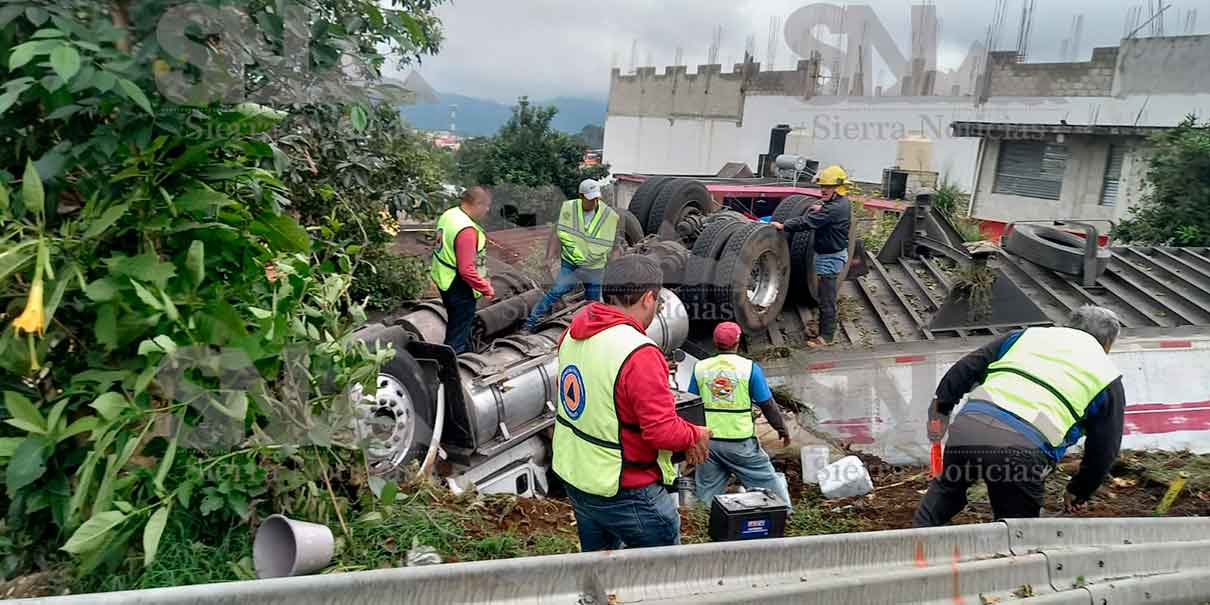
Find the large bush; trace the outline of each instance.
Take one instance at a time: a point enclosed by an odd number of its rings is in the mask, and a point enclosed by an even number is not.
[[[1195,117],[1189,116],[1176,128],[1153,136],[1149,141],[1146,180],[1149,187],[1140,204],[1131,210],[1129,218],[1120,224],[1115,235],[1125,241],[1147,245],[1210,246],[1210,122],[1199,126]]]
[[[365,314],[349,294],[358,253],[332,224],[306,229],[297,221],[299,183],[282,181],[291,159],[265,132],[287,116],[260,106],[206,103],[193,109],[176,106],[159,93],[154,79],[175,72],[203,80],[215,74],[162,48],[153,33],[166,2],[9,2],[0,7],[0,339],[4,410],[0,441],[5,489],[0,499],[3,576],[11,576],[58,549],[72,555],[80,573],[152,562],[169,518],[202,519],[209,527],[249,522],[271,509],[323,521],[357,497],[329,481],[353,476],[362,465],[354,437],[341,432],[349,423],[343,394],[351,385],[371,383],[379,362],[349,335]],[[219,54],[253,42],[274,52],[257,53],[235,92],[285,86],[354,89],[322,70],[352,52],[366,68],[359,78],[372,78],[384,59],[376,49],[387,42],[410,54],[432,51],[439,37],[431,1],[393,1],[390,11],[369,0],[320,1],[304,23],[312,38],[299,50],[295,22],[284,22],[279,10],[294,14],[288,2],[255,2],[243,6],[257,27],[254,41],[228,37],[222,28],[188,34]],[[310,71],[305,81],[282,80],[284,51]],[[368,111],[355,103],[346,113],[358,125],[368,122]],[[141,558],[127,558],[130,545],[141,544]]]

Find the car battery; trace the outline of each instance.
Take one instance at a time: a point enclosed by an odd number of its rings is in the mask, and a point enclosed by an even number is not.
[[[777,497],[763,490],[755,490],[742,493],[717,495],[712,502],[709,519],[709,533],[711,540],[715,542],[783,537],[789,507]]]
[[[699,426],[706,426],[704,403],[699,395],[674,390],[676,410],[678,416],[690,423]],[[685,456],[684,452],[674,452],[672,459],[672,463],[679,463],[685,461]]]

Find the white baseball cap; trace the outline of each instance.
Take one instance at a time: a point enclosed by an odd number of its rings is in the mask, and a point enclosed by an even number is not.
[[[591,179],[586,179],[579,185],[579,193],[583,198],[591,200],[594,199],[599,199],[601,196],[600,185],[598,181]]]

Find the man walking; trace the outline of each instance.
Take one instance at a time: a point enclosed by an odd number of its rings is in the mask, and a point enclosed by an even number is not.
[[[777,222],[771,223],[774,227],[787,233],[814,231],[815,268],[819,283],[818,293],[819,313],[819,336],[807,342],[809,348],[819,348],[833,343],[837,325],[837,312],[838,280],[848,260],[849,238],[851,218],[851,204],[847,196],[847,174],[841,167],[833,165],[821,172],[817,182],[822,191],[822,205],[814,207],[803,216],[787,220],[784,224]]]
[[[777,478],[769,456],[761,447],[756,437],[752,409],[753,404],[759,407],[772,428],[776,430],[784,446],[789,446],[790,438],[760,365],[737,354],[742,333],[740,326],[733,322],[724,322],[715,327],[714,343],[721,354],[696,363],[688,392],[701,395],[711,436],[708,459],[695,469],[696,496],[700,503],[709,506],[714,497],[723,492],[731,475],[735,475],[746,489],[763,488],[776,495],[788,505],[792,504],[786,485]]]
[[[584,283],[586,300],[600,301],[602,276],[617,239],[619,216],[614,210],[601,203],[601,191],[598,181],[587,179],[579,185],[579,198],[565,202],[561,209],[558,223],[555,227],[548,242],[547,259],[560,258],[560,270],[554,284],[532,311],[524,327],[525,331],[532,332],[557,301],[579,284]]]
[[[1069,447],[1087,435],[1080,470],[1068,484],[1063,505],[1065,512],[1080,510],[1104,480],[1119,453],[1124,419],[1125,398],[1120,374],[1107,354],[1118,337],[1121,323],[1111,310],[1087,305],[1074,312],[1067,328],[1031,328],[1013,332],[966,356],[947,372],[938,388],[930,412],[929,440],[940,441],[945,432],[949,414],[968,390],[971,396],[949,429],[942,473],[931,482],[913,520],[916,527],[944,526],[967,505],[967,489],[978,480],[986,482],[994,518],[1037,518],[1043,506],[1045,478]]]
[[[679,544],[680,515],[667,489],[677,477],[671,459],[672,452],[684,451],[690,464],[705,460],[711,433],[708,429],[690,424],[676,415],[674,395],[669,386],[669,370],[661,350],[644,334],[657,314],[663,272],[654,260],[631,254],[611,263],[604,276],[604,303],[594,303],[577,313],[559,345],[559,402],[553,440],[553,470],[564,482],[575,513],[582,551]]]
[[[437,223],[436,244],[430,269],[430,276],[439,290],[447,313],[446,335],[444,343],[460,354],[467,351],[478,298],[485,296],[492,300],[496,294],[487,278],[486,261],[486,235],[479,223],[490,211],[492,200],[490,193],[481,187],[472,187],[462,195],[460,205],[443,212]]]

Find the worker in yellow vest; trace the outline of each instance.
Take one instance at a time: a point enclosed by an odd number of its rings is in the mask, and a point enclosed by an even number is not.
[[[430,276],[440,292],[447,315],[445,343],[459,353],[467,351],[478,299],[485,296],[490,299],[496,296],[487,275],[486,235],[479,222],[489,214],[492,202],[491,193],[480,187],[473,187],[464,192],[459,206],[447,210],[437,221],[436,242],[430,269]]]
[[[1104,480],[1119,453],[1124,423],[1125,397],[1120,373],[1108,355],[1120,332],[1120,321],[1111,310],[1088,305],[1075,311],[1066,327],[1038,327],[1012,332],[967,355],[947,372],[937,390],[930,411],[929,441],[939,441],[946,432],[949,414],[968,391],[970,397],[949,428],[941,475],[933,479],[913,519],[916,527],[944,526],[967,505],[967,489],[976,481],[985,481],[995,519],[1039,517],[1045,498],[1045,478],[1070,447],[1086,436],[1080,470],[1067,485],[1063,505],[1065,513],[1080,510]]]
[[[559,345],[558,405],[553,441],[553,470],[562,481],[573,506],[582,551],[613,550],[625,545],[631,548],[679,544],[680,517],[668,490],[677,476],[671,453],[684,451],[690,464],[705,460],[711,433],[678,417],[674,395],[669,385],[669,368],[662,352],[645,333],[657,314],[663,274],[657,262],[643,256],[627,255],[614,260],[605,272],[603,290],[606,303],[592,303],[577,313]]]
[[[524,327],[525,332],[532,332],[554,304],[579,284],[583,282],[586,300],[601,301],[601,286],[602,276],[609,259],[617,250],[619,219],[618,213],[601,202],[601,188],[597,180],[587,179],[579,185],[579,198],[565,202],[560,211],[560,217],[549,238],[546,259],[560,258],[560,270],[554,284],[532,311]]]
[[[709,506],[714,497],[724,492],[729,479],[733,474],[746,489],[764,489],[777,496],[788,505],[792,505],[787,485],[776,475],[769,456],[761,447],[756,437],[753,405],[758,406],[769,423],[777,432],[784,446],[789,446],[790,438],[760,365],[737,354],[743,330],[735,322],[722,322],[714,329],[714,343],[720,355],[696,363],[688,391],[702,397],[708,427],[712,434],[709,457],[693,471],[696,486],[695,495],[700,503]]]

